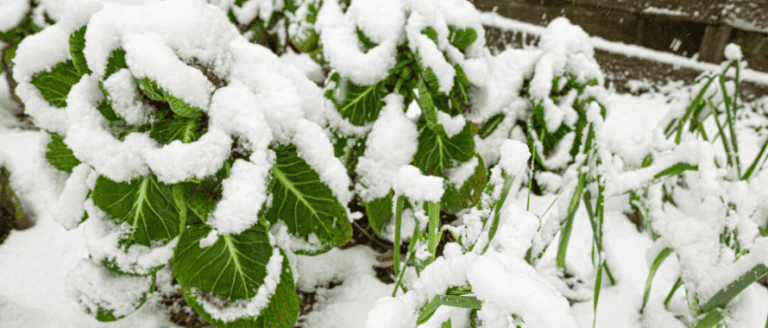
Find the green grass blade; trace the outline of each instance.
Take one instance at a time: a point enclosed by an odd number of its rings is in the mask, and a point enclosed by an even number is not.
[[[514,176],[507,175],[503,173],[504,177],[504,185],[502,191],[501,196],[497,203],[495,204],[493,214],[494,212],[493,220],[489,229],[489,236],[488,241],[485,246],[481,254],[484,254],[487,250],[493,239],[498,228],[500,217],[500,212],[512,186],[514,180]]]
[[[400,265],[400,248],[401,236],[402,216],[404,205],[405,200],[405,196],[401,195],[397,198],[396,209],[395,223],[394,246],[394,266],[395,275],[399,275]]]
[[[470,309],[480,309],[482,306],[482,302],[475,297],[469,296],[443,295],[438,295],[433,298],[433,300],[426,304],[421,308],[420,315],[417,321],[417,325],[421,325],[430,319],[436,310],[442,305]]]
[[[410,239],[405,261],[406,267],[410,257],[411,259],[414,255],[415,250],[415,246],[419,238],[419,226],[415,224],[414,230]],[[396,296],[397,289],[401,286],[402,279],[406,270],[404,267],[400,272],[395,287],[393,291],[392,297]],[[403,292],[407,292],[404,287],[403,288]]]
[[[601,287],[602,279],[603,267],[601,264],[599,267],[598,265],[598,270],[597,274],[593,300],[593,328],[596,328],[597,311],[599,296]]]
[[[698,166],[683,162],[680,162],[673,165],[654,175],[654,180],[659,179],[666,176],[675,176],[685,171],[689,170],[698,171]]]
[[[643,302],[640,311],[642,313],[649,299],[651,290],[651,285],[656,272],[661,265],[668,256],[672,253],[673,249],[669,247],[666,247],[658,254],[651,267],[646,282],[645,289],[643,297]]]
[[[578,184],[569,204],[567,216],[564,221],[561,231],[560,240],[557,256],[557,266],[561,268],[565,268],[565,259],[569,240],[573,224],[573,220],[581,200],[581,196],[586,184],[586,173],[580,173]]]
[[[742,177],[742,180],[748,180],[751,175],[761,160],[768,146],[768,137],[758,153],[753,162],[745,173]]]
[[[678,277],[678,278],[668,294],[664,302],[665,309],[668,309],[669,303],[674,294],[679,287],[682,286],[683,282],[681,277]]]
[[[709,328],[714,327],[724,318],[723,314],[719,311],[717,310],[713,310],[715,311],[708,312],[706,316],[696,324],[696,328]]]
[[[718,307],[723,308],[734,298],[751,284],[766,275],[766,267],[762,264],[758,264],[735,280],[719,291],[701,308],[701,312],[709,312]]]
[[[429,218],[428,237],[428,249],[431,255],[429,259],[426,264],[432,263],[435,259],[435,257],[437,246],[442,236],[440,232],[440,210],[439,203],[435,202],[428,201],[426,202],[427,212]]]

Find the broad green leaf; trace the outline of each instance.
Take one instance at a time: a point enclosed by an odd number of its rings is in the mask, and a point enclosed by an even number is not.
[[[449,42],[457,48],[462,51],[470,45],[476,40],[478,36],[476,31],[472,28],[460,29],[456,29],[452,27],[449,27]]]
[[[336,73],[330,80],[336,82],[336,88],[327,92],[326,97],[333,101],[342,117],[349,120],[354,125],[361,126],[374,121],[378,118],[379,113],[384,105],[383,99],[387,93],[386,89],[379,83],[366,86],[360,86],[356,85],[350,81],[341,77]]]
[[[66,98],[71,88],[74,84],[78,83],[82,75],[78,72],[72,60],[58,63],[47,72],[42,72],[38,73],[32,78],[31,82],[41,93],[44,99],[48,101],[54,107],[62,108],[67,106]]]
[[[122,49],[116,49],[111,52],[107,62],[104,78],[103,79],[105,80],[113,74],[120,70],[124,68],[128,68],[128,66],[125,57],[126,52]]]
[[[184,143],[188,143],[196,141],[202,136],[203,132],[199,128],[201,124],[200,119],[186,118],[166,118],[152,124],[149,136],[161,144],[168,144],[175,140],[178,140]]]
[[[458,163],[462,163],[471,159],[474,155],[475,145],[470,125],[466,124],[461,132],[450,138],[442,131],[437,132],[431,129],[422,127],[418,139],[418,147],[417,152],[414,158],[414,166],[420,168],[423,174],[428,175],[438,174],[443,170],[454,167]]]
[[[200,240],[207,237],[213,229],[203,224],[188,227],[183,232],[175,249],[173,261],[173,271],[178,281],[185,287],[190,285],[205,293],[209,293],[225,297],[230,301],[249,299],[255,296],[258,289],[263,283],[267,274],[266,267],[274,249],[269,244],[268,229],[259,223],[237,235],[219,235],[217,240],[211,246],[200,248]]]
[[[83,51],[85,47],[85,40],[84,36],[86,31],[87,26],[83,26],[72,34],[69,39],[70,54],[72,55],[74,65],[80,75],[88,74],[92,73],[88,67]]]
[[[394,192],[391,190],[389,194],[381,198],[375,199],[364,204],[369,223],[376,234],[381,236],[381,231],[386,224],[390,222],[393,216],[392,207],[393,209],[393,200]]]
[[[270,298],[270,302],[261,312],[257,318],[243,318],[227,323],[212,318],[210,314],[206,313],[202,305],[197,302],[198,296],[190,291],[188,287],[182,286],[185,290],[184,297],[188,304],[204,319],[215,327],[220,328],[226,327],[239,328],[251,327],[258,328],[291,328],[296,322],[300,308],[300,301],[295,290],[294,280],[290,270],[290,266],[287,257],[283,259],[281,276],[275,292]]]
[[[450,213],[456,213],[463,209],[471,207],[478,203],[486,186],[488,179],[486,168],[482,159],[479,155],[475,155],[479,160],[474,172],[462,186],[458,189],[451,183],[446,184],[445,192],[442,199],[442,205],[443,209]]]
[[[318,174],[303,160],[298,155],[294,146],[276,150],[277,158],[272,170],[272,178],[268,189],[273,198],[272,205],[267,211],[266,218],[273,224],[281,219],[287,225],[289,232],[306,240],[311,233],[315,233],[319,240],[337,246],[342,246],[350,240],[352,233],[351,225],[347,217],[345,208],[334,196],[331,190],[320,179]]]
[[[92,195],[93,203],[103,210],[114,219],[121,222],[125,222],[134,227],[133,231],[122,239],[120,243],[126,245],[139,244],[151,247],[154,242],[171,240],[180,234],[180,215],[173,198],[172,187],[159,182],[153,174],[133,179],[130,183],[117,183],[101,175],[97,180]]]
[[[56,133],[48,132],[51,136],[51,141],[48,143],[45,155],[51,165],[52,165],[59,170],[64,171],[68,173],[72,173],[73,168],[81,163],[74,155],[72,150],[68,148],[63,141],[63,137]]]
[[[669,247],[666,247],[658,254],[653,263],[649,271],[648,277],[646,281],[645,289],[643,297],[643,302],[640,311],[643,312],[644,308],[648,301],[650,296],[651,288],[651,284],[656,272],[666,258],[672,253],[673,249]]]
[[[442,323],[441,328],[451,328],[452,326],[450,317],[448,320]]]

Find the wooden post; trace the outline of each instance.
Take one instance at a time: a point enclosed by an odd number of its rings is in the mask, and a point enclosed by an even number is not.
[[[637,25],[637,31],[635,43],[636,44],[640,46],[643,46],[644,31],[645,31],[647,24],[647,18],[643,15],[638,14]]]
[[[723,59],[724,55],[723,52],[725,47],[730,40],[732,29],[729,25],[722,24],[718,26],[714,25],[708,25],[706,28],[702,43],[699,49],[699,61],[714,63],[720,63]]]

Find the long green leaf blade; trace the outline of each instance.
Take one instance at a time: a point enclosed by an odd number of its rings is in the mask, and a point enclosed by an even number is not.
[[[762,264],[758,264],[738,278],[716,293],[701,309],[702,312],[708,312],[716,308],[723,308],[734,298],[751,284],[766,275],[766,267]]]
[[[438,295],[433,298],[433,300],[426,304],[421,308],[420,315],[417,321],[417,325],[422,324],[429,320],[436,310],[442,305],[470,309],[480,309],[482,306],[482,301],[472,296],[442,295]]]
[[[565,268],[565,261],[568,244],[573,224],[573,220],[581,200],[581,196],[586,184],[586,173],[580,174],[578,184],[569,204],[567,216],[563,222],[563,227],[561,232],[557,255],[557,266],[561,268]]]
[[[315,233],[320,241],[338,246],[344,245],[351,239],[352,229],[344,207],[334,196],[330,188],[321,181],[318,174],[303,160],[299,157],[294,147],[289,147],[276,150],[277,158],[272,170],[272,179],[270,183],[269,190],[273,198],[272,205],[268,210],[265,216],[273,224],[280,220],[284,221],[289,232],[307,240],[311,234]]]
[[[646,281],[645,289],[643,297],[643,301],[640,312],[642,313],[649,299],[651,290],[652,282],[656,272],[666,258],[672,253],[673,249],[669,247],[666,247],[658,254],[651,267],[649,271],[648,277]]]
[[[658,179],[667,176],[675,176],[685,171],[689,170],[698,171],[698,165],[693,165],[684,162],[680,162],[673,165],[654,175],[654,179]]]

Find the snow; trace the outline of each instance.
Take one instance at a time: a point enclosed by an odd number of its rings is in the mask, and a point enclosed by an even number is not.
[[[298,155],[308,163],[320,176],[320,180],[330,188],[334,196],[338,199],[341,204],[346,204],[350,202],[352,195],[349,190],[351,182],[347,173],[346,169],[340,160],[334,157],[334,152],[333,145],[325,134],[320,126],[307,120],[301,119],[298,123],[295,134],[293,138],[293,144],[297,147]]]
[[[359,181],[355,187],[356,191],[365,202],[386,196],[392,188],[393,180],[399,169],[404,165],[411,163],[418,147],[417,141],[418,133],[416,124],[407,118],[403,111],[403,96],[391,94],[385,97],[385,105],[380,112],[379,116],[367,138],[365,152],[358,160],[358,164],[355,169],[359,177]]]
[[[442,125],[448,137],[451,138],[453,137],[462,131],[466,123],[466,121],[463,115],[458,115],[452,118],[451,115],[441,111],[438,111],[437,117],[439,125]]]
[[[393,180],[393,188],[396,195],[405,195],[412,203],[419,203],[427,201],[439,203],[443,194],[443,179],[439,177],[422,175],[419,169],[410,165],[404,165],[398,170]]]
[[[729,61],[737,60],[738,61],[742,60],[743,55],[741,49],[738,45],[731,43],[725,47],[724,55],[725,53],[725,58]]]
[[[0,32],[6,32],[18,26],[26,14],[30,6],[30,2],[23,0],[8,0],[0,3]]]

